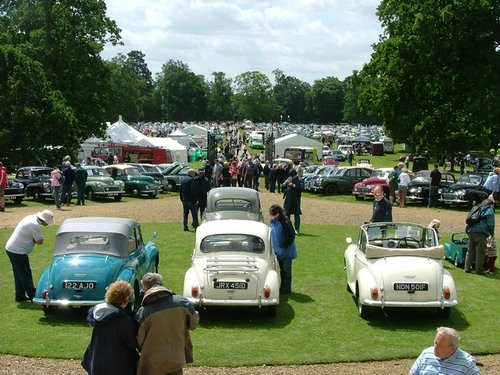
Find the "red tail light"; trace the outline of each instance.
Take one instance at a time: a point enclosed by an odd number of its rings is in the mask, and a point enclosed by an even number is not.
[[[378,288],[374,287],[373,287],[370,289],[371,297],[373,300],[377,300],[379,295],[379,293]]]
[[[41,294],[42,298],[47,298],[48,294],[48,291],[47,290],[43,290]]]
[[[444,299],[449,300],[451,296],[451,293],[450,288],[445,286],[444,288],[443,286],[443,295]]]
[[[198,297],[199,293],[199,287],[197,286],[192,286],[191,289],[191,293],[192,297]]]
[[[264,296],[266,299],[270,297],[271,292],[271,288],[270,287],[266,285],[265,287],[264,285]]]

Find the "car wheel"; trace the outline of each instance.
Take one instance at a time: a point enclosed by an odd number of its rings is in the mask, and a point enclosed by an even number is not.
[[[355,199],[359,201],[365,200],[364,199],[364,197],[363,196],[355,195]]]
[[[40,202],[44,201],[45,198],[42,196],[40,191],[38,190],[37,190],[33,192],[33,199],[38,202]]]
[[[457,267],[459,267],[458,256],[459,255],[455,254],[454,259],[454,265]]]
[[[94,201],[96,199],[96,195],[92,189],[90,187],[87,192],[87,195],[88,199]]]
[[[177,191],[177,189],[176,185],[174,181],[169,180],[168,183],[168,189],[173,192]]]
[[[114,200],[118,202],[122,200],[122,194],[121,194],[114,196]]]
[[[139,188],[137,186],[133,186],[131,190],[131,196],[134,197],[138,197],[140,194]]]
[[[153,198],[157,196],[157,192],[151,192],[150,194],[149,192],[149,197]]]
[[[324,189],[324,193],[327,195],[333,195],[338,194],[338,187],[334,184],[328,184]]]
[[[373,308],[369,306],[363,305],[360,296],[359,290],[358,287],[356,291],[357,296],[357,300],[358,314],[361,318],[365,319],[369,318],[372,314],[373,310]]]
[[[23,198],[24,197],[17,197],[14,199],[14,203],[16,204],[20,204],[22,202]]]
[[[57,307],[55,306],[42,306],[42,310],[43,310],[45,316],[53,315],[57,310]]]
[[[444,308],[438,308],[437,311],[437,315],[441,318],[449,318],[451,310],[451,308],[450,307],[446,307]]]

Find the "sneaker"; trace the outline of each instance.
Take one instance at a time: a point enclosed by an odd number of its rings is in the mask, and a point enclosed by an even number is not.
[[[297,230],[295,230],[295,234],[298,235],[299,233],[299,231]]]

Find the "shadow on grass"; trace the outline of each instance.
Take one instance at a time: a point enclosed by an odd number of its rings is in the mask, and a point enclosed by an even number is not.
[[[86,320],[87,314],[89,307],[83,307],[81,308],[63,308],[53,311],[48,314],[44,315],[39,319],[39,323],[43,325],[54,326],[68,325],[79,326],[85,326],[85,327],[89,325]],[[42,310],[40,314],[44,314]]]
[[[385,330],[392,330],[409,329],[417,331],[428,331],[429,327],[444,326],[451,326],[459,331],[467,329],[470,325],[463,313],[457,307],[453,307],[448,318],[440,316],[437,308],[394,308],[376,309],[371,317],[367,319],[370,326],[382,328]]]

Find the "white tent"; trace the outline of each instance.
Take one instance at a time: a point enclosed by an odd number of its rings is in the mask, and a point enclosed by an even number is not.
[[[133,128],[123,121],[121,114],[118,121],[112,124],[106,129],[106,133],[108,137],[112,141],[116,143],[134,143],[147,137],[141,133]]]
[[[134,143],[137,145],[144,146],[151,146],[163,148],[169,150],[172,157],[172,161],[176,162],[187,163],[188,161],[188,157],[187,148],[171,138],[159,137],[146,137]]]
[[[178,137],[185,137],[188,135],[182,131],[183,130],[177,129],[176,130],[169,134],[168,135],[168,136],[173,138]]]
[[[209,131],[205,128],[198,125],[193,125],[182,129],[182,133],[183,132],[188,135],[192,136],[193,135],[203,136],[206,137],[208,132]]]
[[[301,135],[295,134],[290,134],[280,138],[275,139],[275,156],[283,157],[285,149],[292,146],[298,146],[313,147],[317,149],[318,158],[322,159],[323,155],[323,147],[322,143],[310,138]]]

